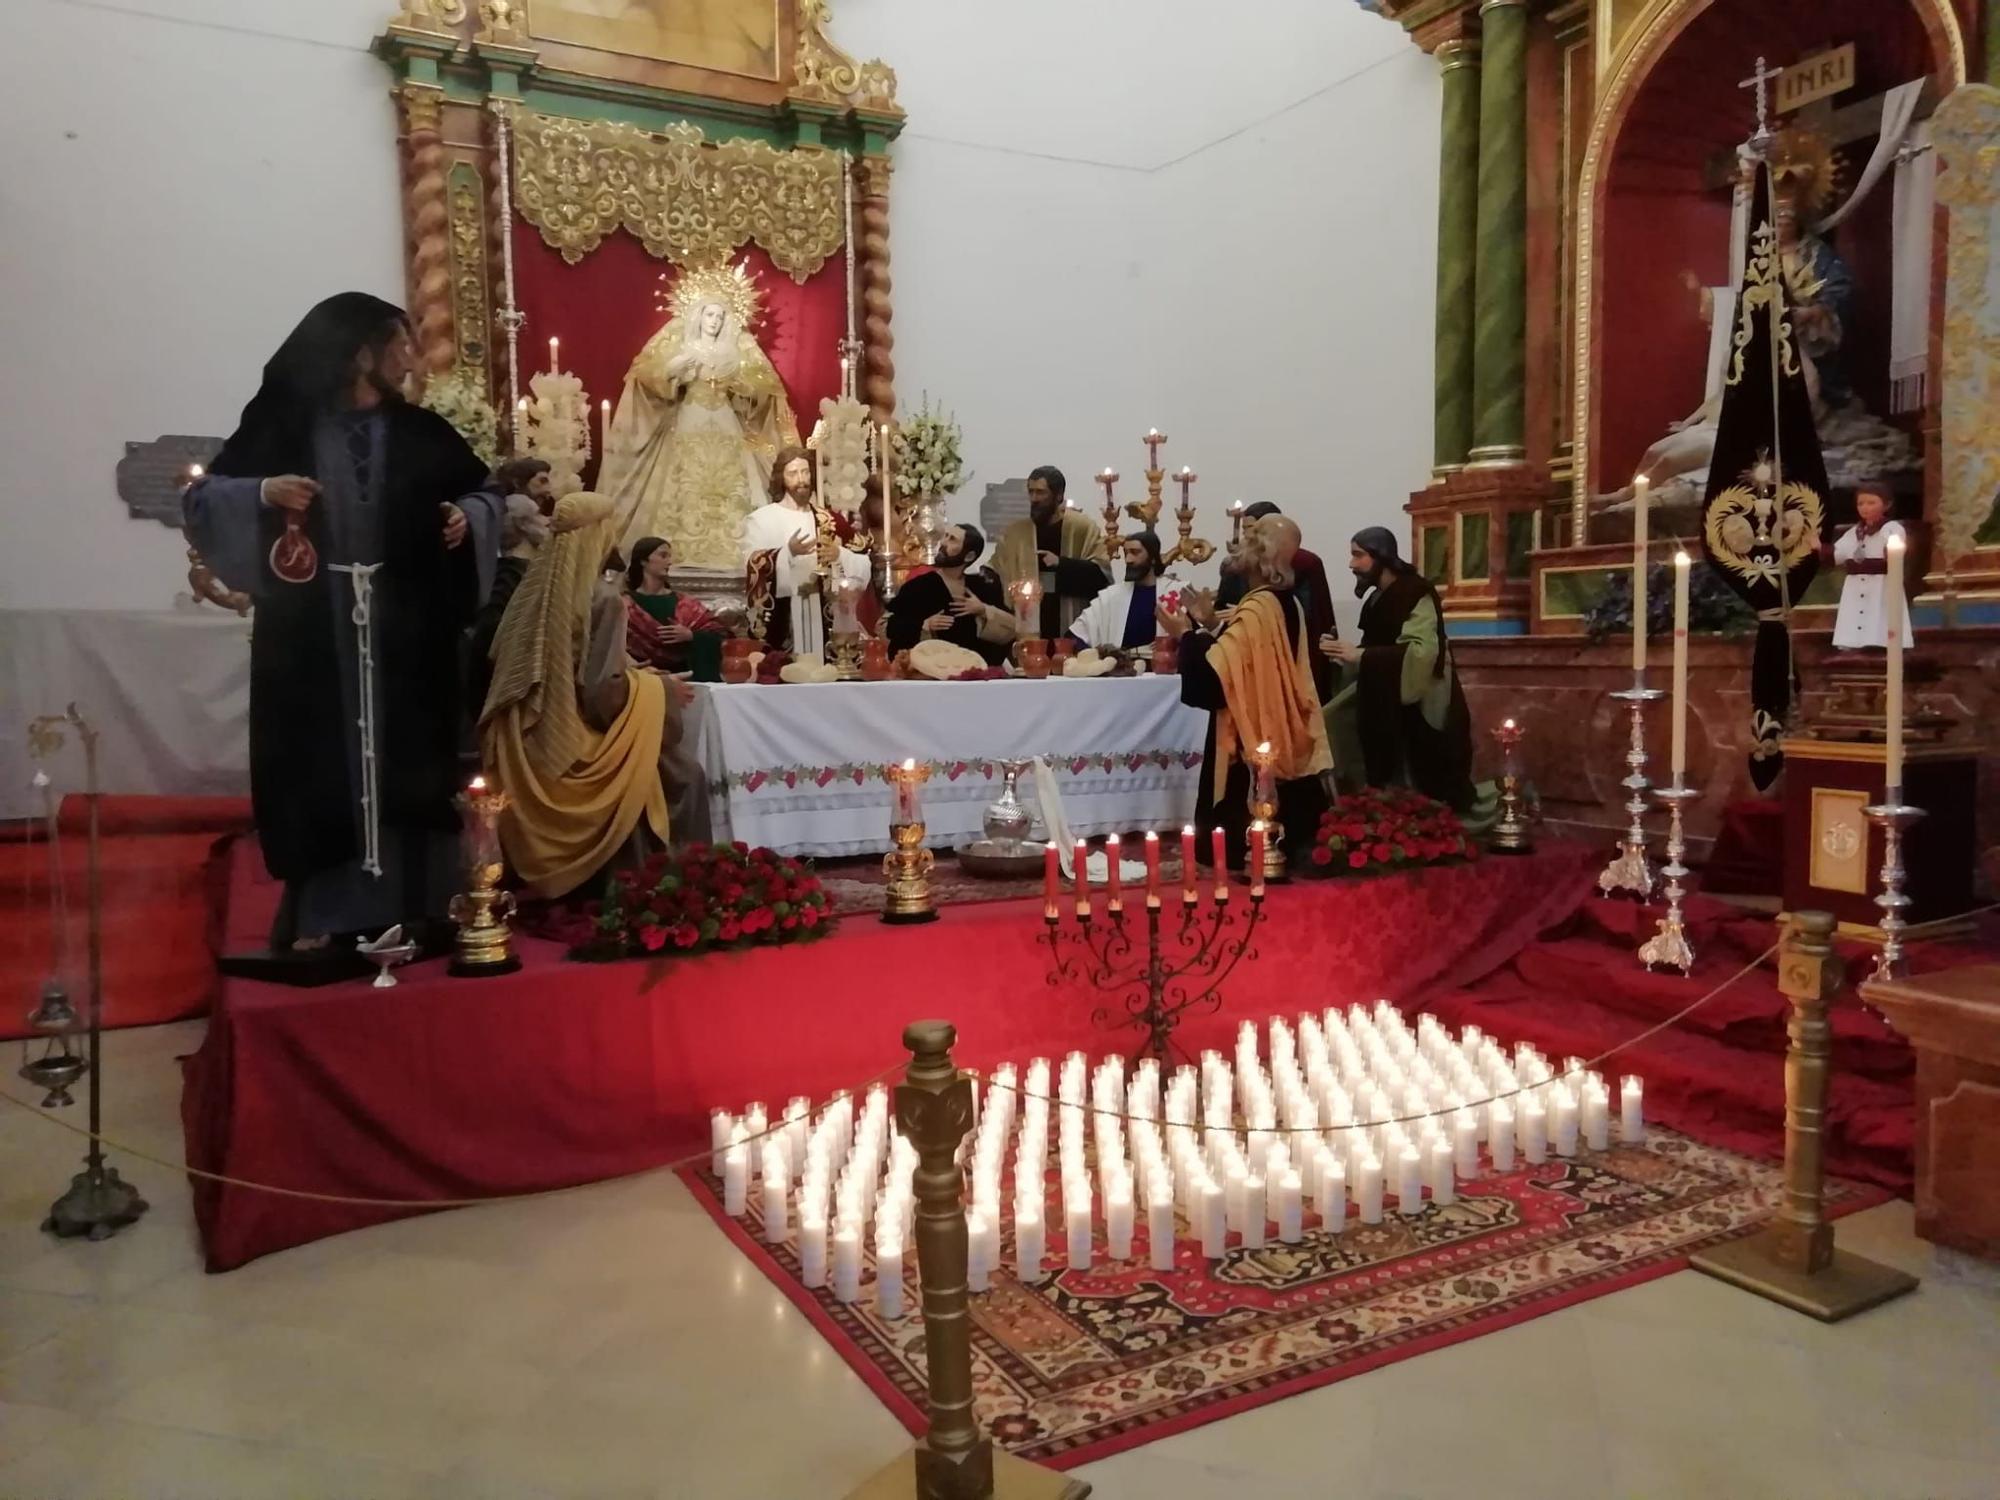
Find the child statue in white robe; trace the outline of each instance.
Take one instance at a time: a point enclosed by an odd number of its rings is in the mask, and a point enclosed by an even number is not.
[[[1834,542],[1833,560],[1845,573],[1832,644],[1839,650],[1886,649],[1888,622],[1887,569],[1890,537],[1904,538],[1904,530],[1898,521],[1889,518],[1890,498],[1883,490],[1863,489],[1856,494],[1858,521]],[[1903,638],[1906,647],[1915,639],[1905,611]]]

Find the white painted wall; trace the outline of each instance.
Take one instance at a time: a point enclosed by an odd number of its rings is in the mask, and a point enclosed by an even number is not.
[[[1394,26],[1342,0],[1271,0],[1219,10],[1208,0],[1022,0],[978,9],[945,0],[843,0],[835,24],[844,46],[894,63],[912,123],[897,149],[894,222],[898,387],[908,407],[927,389],[959,414],[976,478],[961,507],[971,515],[980,486],[1056,461],[1079,488],[1106,461],[1136,477],[1148,424],[1172,434],[1166,459],[1195,466],[1212,507],[1238,495],[1279,500],[1332,558],[1354,524],[1389,519],[1427,470],[1437,97],[1435,72]],[[0,506],[0,606],[161,608],[181,586],[179,538],[156,523],[128,520],[111,481],[123,441],[172,432],[227,433],[268,352],[314,299],[349,286],[400,299],[399,220],[387,73],[364,49],[392,7],[388,0],[119,0],[15,0],[0,124],[10,145],[0,164]]]

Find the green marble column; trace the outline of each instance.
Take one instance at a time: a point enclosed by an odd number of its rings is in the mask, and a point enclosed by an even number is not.
[[[1464,466],[1472,444],[1477,206],[1480,127],[1480,76],[1478,42],[1462,36],[1439,43],[1434,53],[1443,68],[1434,360],[1434,474],[1443,475]]]
[[[1483,66],[1480,80],[1473,369],[1472,464],[1505,465],[1520,462],[1524,455],[1526,216],[1526,67],[1527,11],[1523,0],[1485,0],[1481,7]]]

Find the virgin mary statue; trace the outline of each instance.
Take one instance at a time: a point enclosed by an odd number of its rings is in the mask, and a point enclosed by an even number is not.
[[[779,377],[750,330],[759,312],[759,292],[743,266],[683,269],[672,288],[670,320],[643,347],[630,369],[610,428],[599,489],[613,501],[623,548],[644,536],[667,537],[683,566],[734,571],[740,566],[739,537],[745,517],[765,498],[769,469],[779,447],[798,444],[796,422]]]

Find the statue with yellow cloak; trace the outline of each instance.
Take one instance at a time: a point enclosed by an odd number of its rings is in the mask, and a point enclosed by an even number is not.
[[[760,312],[760,293],[744,265],[692,267],[680,271],[671,289],[669,322],[647,342],[631,367],[610,427],[598,489],[616,506],[616,538],[626,550],[645,535],[671,538],[682,566],[733,572],[739,565],[738,541],[745,518],[763,500],[767,474],[778,448],[799,443],[795,418],[782,383],[752,332]]]

